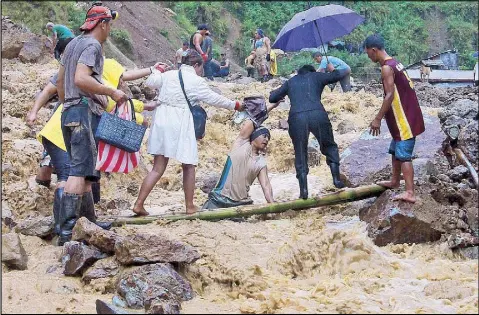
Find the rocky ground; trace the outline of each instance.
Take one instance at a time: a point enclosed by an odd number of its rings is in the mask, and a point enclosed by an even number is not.
[[[478,313],[478,193],[467,170],[454,157],[449,161],[442,152],[445,143],[449,143],[443,130],[452,125],[460,125],[461,132],[457,142],[477,171],[478,90],[473,88],[446,89],[418,83],[416,88],[426,121],[426,133],[418,138],[414,161],[418,199],[414,206],[389,200],[394,191],[388,191],[379,197],[347,204],[269,216],[266,220],[256,217],[243,221],[155,223],[141,226],[122,226],[108,232],[99,230],[82,219],[75,229],[74,240],[62,248],[52,245],[52,204],[55,175],[50,189],[37,185],[34,180],[42,147],[34,137],[48,118],[49,108],[41,109],[37,127],[31,131],[23,121],[36,95],[59,66],[57,62],[43,53],[45,43],[42,38],[20,30],[12,23],[2,20],[2,57],[2,84],[2,313],[95,313],[96,309],[116,308],[115,312],[181,313],[242,313],[391,312]],[[386,151],[390,138],[385,127],[377,138],[368,136],[367,127],[381,105],[382,89],[379,84],[357,85],[354,92],[324,91],[323,100],[331,120],[341,155],[342,170],[350,186],[369,184],[390,175],[390,158]],[[206,137],[199,142],[200,163],[198,167],[195,200],[201,204],[218,178],[230,146],[239,131],[232,112],[205,106],[209,116]],[[294,173],[294,157],[286,120],[289,106],[287,101],[271,113],[265,124],[271,129],[272,138],[266,155],[275,198],[279,201],[297,198],[297,184]],[[129,215],[143,177],[153,165],[144,145],[141,150],[142,164],[129,175],[112,174],[101,179],[102,199],[97,209],[99,215]],[[181,166],[173,161],[145,204],[152,214],[184,212]],[[235,74],[226,79],[210,83],[214,90],[234,100],[257,94],[266,96],[283,81],[281,77],[262,84]],[[308,180],[311,194],[319,194],[334,190],[328,168],[318,149],[317,142],[311,136],[309,152],[311,168]],[[133,94],[142,99],[155,97],[139,80],[131,85]],[[256,183],[250,190],[256,204],[265,202],[260,188]]]

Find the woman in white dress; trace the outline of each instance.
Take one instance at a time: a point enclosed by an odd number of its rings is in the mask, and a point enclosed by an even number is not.
[[[189,50],[184,58],[183,63],[179,70],[171,70],[164,73],[155,70],[149,77],[145,84],[158,90],[158,104],[153,115],[153,119],[148,144],[148,153],[154,155],[154,163],[153,168],[144,179],[137,199],[132,211],[138,215],[146,215],[150,214],[144,209],[144,202],[155,185],[159,181],[165,170],[170,157],[182,162],[183,174],[183,187],[185,195],[186,214],[194,214],[198,209],[193,202],[195,183],[195,168],[198,163],[198,157],[197,146],[192,115],[180,84],[178,71],[182,73],[185,91],[192,106],[199,105],[200,101],[218,107],[234,110],[243,110],[243,105],[238,101],[233,101],[218,94],[211,90],[202,75],[203,75],[203,58],[194,50]]]

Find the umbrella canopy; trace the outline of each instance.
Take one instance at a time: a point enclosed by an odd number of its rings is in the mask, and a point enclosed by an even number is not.
[[[364,18],[352,10],[339,5],[329,4],[331,5],[317,6],[296,14],[281,30],[271,48],[278,48],[284,51],[298,51],[303,48],[316,48],[334,39],[348,34],[356,27],[364,21]]]

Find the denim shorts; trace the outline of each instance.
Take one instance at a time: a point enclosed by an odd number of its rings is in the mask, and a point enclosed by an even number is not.
[[[68,153],[61,149],[44,137],[43,138],[42,142],[46,151],[51,158],[51,162],[55,170],[58,182],[67,181],[69,175],[70,169],[70,159]]]
[[[84,99],[77,104],[69,107],[63,111],[61,118],[63,135],[65,143],[70,159],[70,167],[69,176],[82,177],[89,181],[95,182],[100,179],[100,172],[95,170],[97,155],[97,143],[94,137],[95,132],[99,122],[100,116],[93,114],[89,107],[86,99]]]
[[[415,145],[415,137],[410,139],[400,141],[392,140],[389,149],[389,153],[395,156],[396,159],[403,162],[410,161],[412,160],[414,147]]]

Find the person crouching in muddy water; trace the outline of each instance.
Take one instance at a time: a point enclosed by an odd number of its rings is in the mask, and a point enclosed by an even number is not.
[[[251,118],[246,118],[228,156],[221,176],[215,188],[209,194],[208,199],[202,208],[202,210],[234,207],[253,203],[248,194],[250,187],[256,178],[257,178],[262,188],[265,198],[268,203],[274,202],[273,193],[268,175],[266,161],[263,154],[271,137],[269,131],[266,127],[262,126],[255,128],[255,124]],[[279,105],[281,101],[267,106],[268,112]]]
[[[370,132],[374,137],[380,134],[381,119],[385,118],[389,130],[393,139],[392,140],[389,148],[389,152],[392,156],[392,177],[390,181],[380,182],[376,184],[389,188],[398,188],[400,184],[400,174],[403,173],[406,187],[406,191],[392,198],[395,200],[401,200],[413,203],[416,201],[414,190],[414,171],[412,163],[412,159],[415,142],[416,137],[425,131],[425,127],[422,112],[411,80],[408,76],[402,64],[388,55],[384,48],[384,41],[379,35],[371,35],[365,39],[364,46],[369,57],[373,62],[381,64],[381,74],[384,91],[384,99],[380,110],[375,118],[370,125]]]
[[[320,152],[327,157],[326,161],[330,168],[333,179],[334,186],[342,189],[345,185],[340,179],[338,147],[334,140],[331,123],[327,114],[321,102],[321,95],[325,86],[340,80],[341,76],[340,72],[336,70],[329,64],[330,69],[328,73],[316,72],[315,68],[311,65],[304,65],[298,70],[298,74],[287,81],[279,88],[271,92],[269,99],[269,103],[274,103],[285,97],[286,95],[290,98],[291,106],[288,119],[289,127],[289,132],[293,145],[295,153],[295,159],[296,177],[298,178],[300,189],[300,198],[304,199],[308,199],[307,176],[309,171],[307,158],[308,158],[307,148],[309,135],[311,131],[320,144]]]
[[[186,96],[192,106],[199,106],[200,101],[214,106],[234,110],[243,110],[243,105],[238,101],[234,101],[224,97],[212,91],[202,76],[204,62],[202,57],[197,51],[190,49],[183,59],[182,65],[179,70],[173,70],[163,73],[156,71],[148,77],[145,84],[150,87],[158,89],[158,102],[154,114],[148,142],[148,153],[154,155],[154,166],[143,181],[138,197],[133,208],[133,212],[138,215],[149,215],[144,207],[144,203],[154,186],[159,181],[166,169],[169,159],[173,158],[182,163],[183,175],[183,186],[185,197],[186,214],[194,214],[198,209],[193,202],[195,183],[195,168],[198,163],[198,152],[193,119]],[[183,93],[180,81],[180,73],[183,79],[185,93]]]

